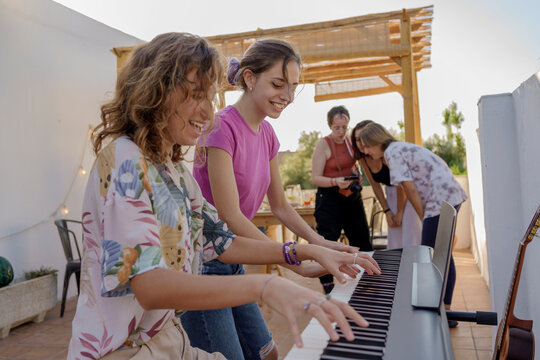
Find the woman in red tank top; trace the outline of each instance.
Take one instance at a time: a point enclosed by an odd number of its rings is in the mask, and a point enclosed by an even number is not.
[[[316,196],[315,213],[318,233],[326,239],[337,241],[343,229],[351,246],[359,247],[363,252],[373,249],[369,240],[369,232],[362,200],[360,182],[346,179],[346,177],[357,173],[356,162],[351,144],[347,132],[350,119],[348,110],[343,106],[332,107],[327,116],[328,124],[331,130],[331,134],[320,140],[315,149],[312,160],[312,183],[318,187]],[[325,274],[320,280],[326,292],[330,292],[333,287],[333,277]]]

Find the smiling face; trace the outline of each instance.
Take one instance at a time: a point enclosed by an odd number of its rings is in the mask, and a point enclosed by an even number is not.
[[[286,67],[286,79],[283,73],[282,66],[282,62],[278,61],[272,67],[256,76],[248,70],[244,73],[246,85],[250,88],[249,92],[259,112],[264,115],[275,119],[279,117],[281,113],[294,99],[294,93],[299,83],[300,67],[296,61],[290,61]]]
[[[172,147],[173,144],[190,146],[196,144],[198,139],[201,135],[206,124],[214,118],[213,104],[210,99],[214,98],[215,90],[215,85],[209,90],[213,94],[204,94],[200,89],[195,68],[188,72],[186,79],[193,87],[190,97],[186,99],[182,90],[178,89],[172,97],[171,102],[175,108],[169,118],[166,131],[166,145]]]

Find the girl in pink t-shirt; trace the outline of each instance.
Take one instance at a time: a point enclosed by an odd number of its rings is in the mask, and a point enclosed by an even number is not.
[[[273,215],[295,234],[311,243],[343,251],[358,252],[357,248],[326,240],[315,232],[298,214],[287,201],[284,193],[276,156],[279,148],[279,143],[273,130],[266,117],[277,119],[294,98],[294,94],[299,82],[301,60],[299,55],[289,43],[274,39],[257,40],[246,51],[241,61],[233,58],[229,64],[228,83],[242,88],[243,94],[236,103],[221,110],[216,117],[215,126],[203,144],[206,148],[206,163],[194,165],[194,176],[199,183],[206,199],[217,208],[220,218],[224,219],[234,233],[254,239],[266,241],[271,240],[250,221],[267,195]],[[180,317],[193,345],[209,351],[220,351],[228,358],[257,358],[278,359],[278,354],[256,303],[240,307],[215,311],[189,312]],[[240,274],[244,272],[242,266],[223,264],[216,260],[207,263],[203,270],[206,274]],[[318,265],[302,264],[290,268],[304,276],[317,277],[323,273]],[[231,341],[231,334],[238,334],[236,342]]]

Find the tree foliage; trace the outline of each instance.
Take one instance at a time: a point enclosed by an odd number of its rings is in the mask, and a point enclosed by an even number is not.
[[[465,163],[466,155],[465,143],[460,131],[462,125],[464,121],[464,117],[460,110],[458,112],[457,104],[453,102],[442,112],[443,120],[442,124],[446,127],[446,136],[440,136],[436,134],[424,141],[424,146],[443,159],[451,169],[454,174],[466,174],[466,167]]]
[[[279,167],[284,186],[296,184],[300,184],[303,189],[311,189],[315,188],[311,181],[311,164],[313,153],[316,145],[321,138],[321,133],[317,131],[313,131],[308,133],[302,131],[299,141],[299,146],[297,151],[283,156]]]

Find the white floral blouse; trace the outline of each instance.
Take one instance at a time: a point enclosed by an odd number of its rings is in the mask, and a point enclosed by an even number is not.
[[[446,201],[454,206],[458,205],[467,199],[466,193],[456,180],[446,163],[439,157],[426,148],[411,143],[403,142],[392,142],[383,153],[390,171],[390,180],[392,185],[397,185],[404,181],[413,181],[416,186],[422,201],[424,208],[424,219],[440,215],[441,201]]]
[[[169,319],[174,316],[174,310],[155,310],[145,311],[139,304],[130,287],[130,277],[157,268],[167,268],[188,273],[199,274],[203,262],[214,259],[224,252],[233,241],[234,236],[224,223],[218,219],[216,210],[203,199],[200,189],[189,171],[181,164],[154,165],[144,158],[135,143],[123,136],[112,142],[99,153],[89,177],[83,205],[84,254],[81,271],[81,286],[68,354],[68,359],[97,359],[119,348],[141,345],[156,335]]]

